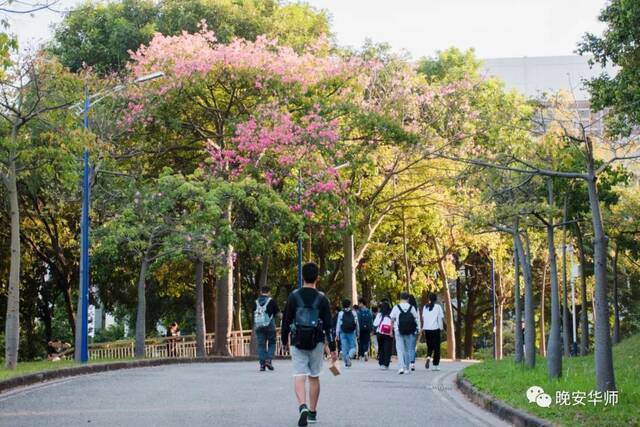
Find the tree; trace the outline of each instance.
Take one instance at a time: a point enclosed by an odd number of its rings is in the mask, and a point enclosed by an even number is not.
[[[17,183],[18,177],[21,173],[37,164],[29,154],[35,147],[29,135],[24,132],[26,125],[41,118],[44,114],[68,106],[69,102],[58,95],[65,92],[56,89],[69,84],[69,77],[64,75],[58,64],[52,63],[45,57],[25,57],[18,59],[0,82],[0,132],[3,156],[0,160],[0,174],[4,186],[8,194],[11,229],[11,257],[5,331],[5,363],[7,368],[15,369],[17,363],[19,339],[20,271],[21,258],[19,197]]]
[[[281,44],[288,45],[300,51],[324,34],[329,34],[328,17],[305,4],[281,4],[274,0],[243,0],[239,1],[223,0],[165,0],[158,2],[147,0],[122,0],[105,4],[91,0],[70,11],[62,22],[56,26],[54,39],[49,49],[59,57],[61,62],[73,71],[78,71],[85,67],[91,67],[102,76],[114,72],[123,72],[130,60],[129,52],[149,43],[157,32],[168,36],[179,35],[184,31],[191,33],[196,32],[203,21],[215,32],[220,42],[226,44],[238,38],[254,41],[262,35],[278,39]]]
[[[609,65],[616,67],[616,74],[612,76],[607,71],[587,82],[591,95],[592,108],[596,111],[608,108],[607,119],[608,131],[615,135],[626,136],[633,132],[634,128],[640,125],[640,94],[637,83],[640,79],[640,57],[637,47],[640,42],[640,5],[634,0],[612,0],[601,12],[598,19],[608,25],[601,37],[590,33],[585,34],[578,45],[578,53],[583,54],[591,54],[590,63],[605,67]]]

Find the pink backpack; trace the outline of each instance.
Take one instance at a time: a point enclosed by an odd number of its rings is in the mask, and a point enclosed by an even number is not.
[[[378,332],[383,335],[387,335],[391,336],[392,334],[392,325],[390,317],[386,316],[385,315],[382,319],[378,328]]]

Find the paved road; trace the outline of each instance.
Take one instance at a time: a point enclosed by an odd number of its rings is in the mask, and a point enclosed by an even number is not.
[[[274,372],[258,373],[256,364],[250,362],[176,365],[106,372],[55,381],[0,394],[0,426],[24,427],[45,426],[133,426],[137,427],[180,426],[295,426],[297,421],[297,406],[293,393],[290,361],[276,361]],[[425,371],[423,367],[410,375],[399,376],[395,370],[381,371],[375,362],[355,362],[353,367],[334,378],[325,368],[321,380],[322,391],[318,412],[320,426],[505,426],[503,422],[467,401],[453,385],[454,374],[466,364],[443,362],[440,372]]]

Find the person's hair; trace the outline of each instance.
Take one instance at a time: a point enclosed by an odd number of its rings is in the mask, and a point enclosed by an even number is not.
[[[178,326],[176,322],[172,322],[170,325],[170,327],[176,327]]]
[[[348,299],[343,299],[342,302],[342,307],[345,309],[349,308],[351,305],[351,301]]]
[[[261,293],[265,294],[270,293],[270,287],[268,286],[262,286],[261,289]]]
[[[437,300],[437,295],[434,293],[430,293],[428,297],[429,301],[428,307],[429,311],[432,311],[433,308],[435,303]]]
[[[313,284],[317,281],[319,273],[319,268],[314,262],[310,262],[303,265],[302,270],[302,275],[305,283],[309,284]]]
[[[410,293],[408,300],[411,306],[417,309],[417,301],[415,297],[411,294]]]
[[[353,307],[354,310],[357,311],[359,310],[359,306],[356,304],[354,304]]]
[[[359,304],[365,305],[366,307],[367,303],[366,300],[364,298],[360,297],[358,300]]]
[[[399,296],[400,300],[409,300],[410,294],[407,292],[401,292]]]
[[[384,301],[380,303],[380,312],[382,316],[389,316],[391,312],[391,307],[389,303],[390,302]]]
[[[379,310],[379,307],[376,305],[372,307],[371,310],[373,314],[377,314]]]

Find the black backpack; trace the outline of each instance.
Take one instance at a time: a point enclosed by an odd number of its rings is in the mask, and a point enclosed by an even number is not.
[[[322,322],[319,316],[319,306],[323,296],[319,292],[311,306],[306,306],[298,291],[294,291],[293,295],[297,304],[295,319],[292,328],[292,344],[299,349],[306,350],[311,350],[315,348],[317,344],[323,340],[322,329]]]
[[[412,307],[410,306],[407,311],[403,311],[400,305],[397,306],[400,312],[398,319],[398,330],[401,335],[408,335],[412,334],[416,332],[417,326],[415,319],[412,313],[411,314]]]
[[[356,329],[356,324],[355,317],[351,309],[350,309],[343,311],[341,327],[341,331],[345,333],[353,333]]]

